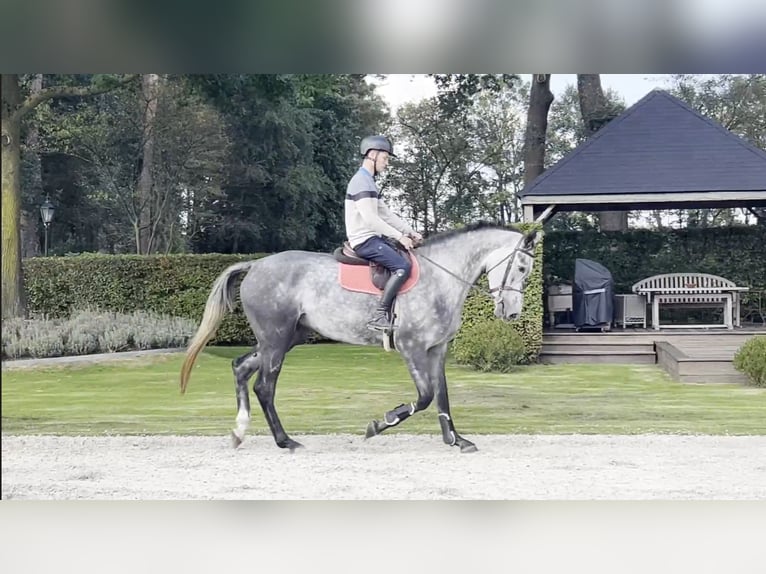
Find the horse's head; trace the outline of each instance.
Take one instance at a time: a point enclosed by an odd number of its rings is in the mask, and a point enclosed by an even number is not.
[[[495,316],[507,320],[515,320],[521,315],[523,303],[523,293],[526,282],[531,273],[534,261],[534,251],[536,246],[542,238],[542,234],[533,230],[530,234],[522,235],[514,245],[497,249],[490,253],[486,261],[486,267],[490,291],[493,295],[495,303]]]

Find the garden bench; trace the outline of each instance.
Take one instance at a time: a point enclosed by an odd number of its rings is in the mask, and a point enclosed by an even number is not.
[[[747,291],[748,287],[740,287],[730,280],[714,275],[702,273],[671,273],[652,276],[638,282],[632,286],[632,292],[644,295],[652,306],[652,325],[655,330],[660,330],[659,306],[679,308],[724,308],[722,324],[704,325],[693,325],[667,324],[666,328],[701,327],[725,327],[732,330],[734,326],[740,326],[740,292]]]

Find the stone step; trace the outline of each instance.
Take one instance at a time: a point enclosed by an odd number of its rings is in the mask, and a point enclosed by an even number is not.
[[[544,364],[656,364],[656,354],[652,351],[635,351],[615,350],[601,351],[579,350],[565,350],[567,351],[541,352],[539,357],[539,361]]]
[[[575,342],[579,344],[600,344],[605,343],[614,344],[653,343],[655,338],[650,334],[636,334],[628,333],[624,334],[610,333],[581,333],[551,334],[545,333],[543,336],[543,343],[566,343]]]
[[[685,383],[712,383],[747,384],[747,377],[735,369],[732,362],[733,353],[723,353],[712,347],[709,352],[705,353],[700,349],[680,349],[674,344],[667,342],[658,342],[656,346],[657,352],[657,361],[671,376],[674,380]]]
[[[546,353],[575,351],[576,352],[582,352],[591,351],[604,353],[611,352],[655,353],[653,342],[619,342],[615,343],[611,342],[597,343],[561,342],[548,343],[545,339],[542,346],[542,352]]]

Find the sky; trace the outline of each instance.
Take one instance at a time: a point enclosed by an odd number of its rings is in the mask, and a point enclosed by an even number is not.
[[[374,81],[378,85],[377,92],[389,103],[393,112],[404,103],[417,101],[436,94],[436,89],[432,80],[425,74],[418,75],[412,74],[392,74],[386,76],[382,82]],[[668,87],[670,76],[661,74],[601,74],[601,82],[604,89],[612,88],[622,96],[625,101],[626,106],[630,106],[653,89]],[[568,85],[576,85],[576,74],[553,74],[551,78],[551,90],[556,97],[563,92]],[[521,74],[522,78],[527,82],[531,80],[531,74]]]

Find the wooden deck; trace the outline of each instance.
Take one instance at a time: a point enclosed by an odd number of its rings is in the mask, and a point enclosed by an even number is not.
[[[691,383],[727,383],[746,384],[746,377],[734,369],[732,361],[737,350],[748,340],[757,335],[766,336],[766,327],[745,326],[732,331],[699,329],[675,329],[664,331],[655,331],[648,329],[618,329],[608,332],[577,332],[558,329],[544,332],[540,363],[604,363],[627,364],[659,364],[677,381]]]

